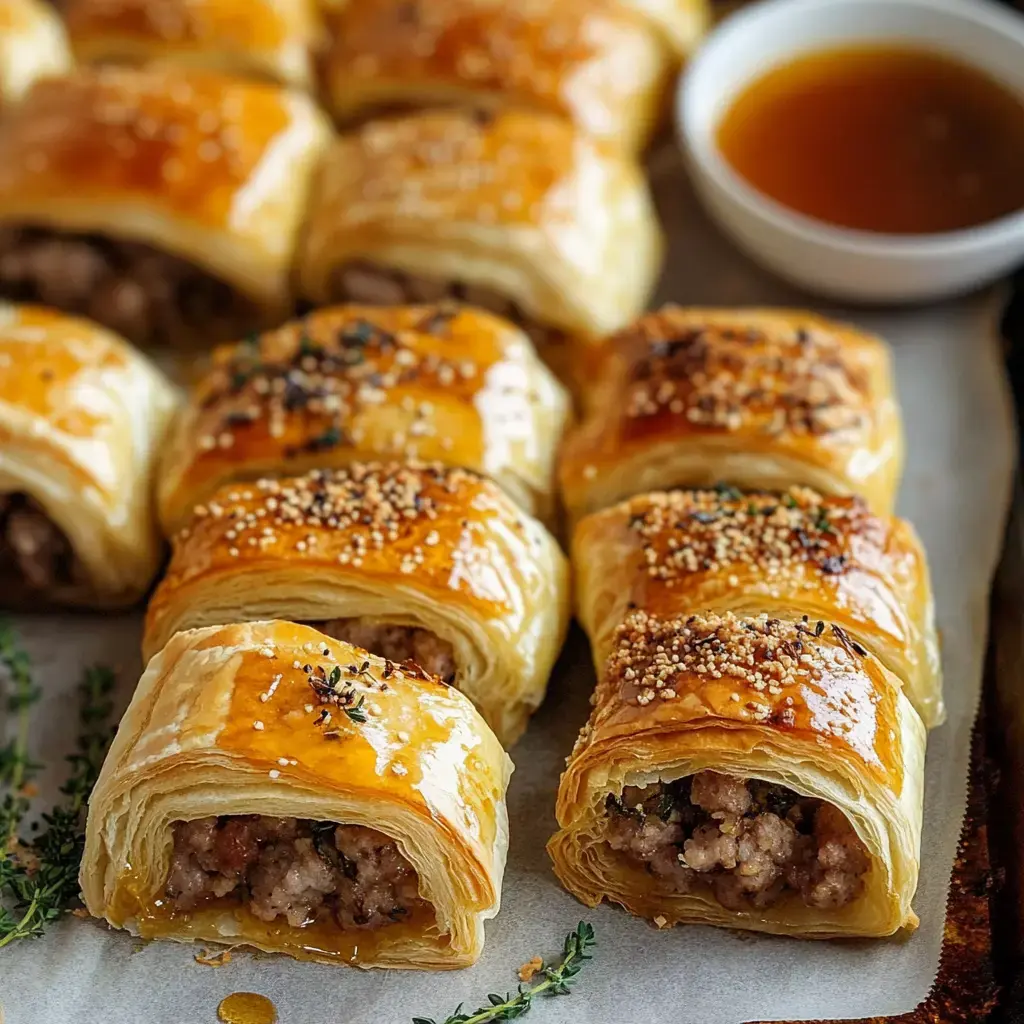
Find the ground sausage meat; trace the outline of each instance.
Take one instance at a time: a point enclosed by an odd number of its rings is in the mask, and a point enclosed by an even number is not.
[[[39,303],[95,320],[138,344],[167,344],[185,347],[196,344],[231,340],[261,326],[256,304],[238,294],[232,287],[189,262],[143,244],[93,235],[64,233],[36,227],[0,227],[0,295],[8,300]]]
[[[770,906],[786,894],[797,894],[807,906],[836,909],[859,896],[870,863],[866,850],[843,814],[835,807],[816,799],[802,798],[785,787],[706,771],[671,783],[625,788],[620,798],[609,795],[607,841],[612,848],[645,867],[677,892],[689,892],[708,885],[721,905],[736,910]]]
[[[538,348],[554,346],[564,339],[562,331],[533,322],[512,300],[494,290],[470,284],[411,274],[359,260],[340,267],[333,273],[330,297],[332,301],[371,305],[432,304],[450,300],[477,307],[510,320],[527,333]]]
[[[165,890],[174,907],[188,912],[213,897],[238,899],[261,921],[286,920],[291,927],[303,927],[317,920],[332,919],[344,929],[375,929],[401,920],[426,904],[418,896],[418,876],[392,840],[380,832],[361,826],[252,815],[212,817],[173,824],[173,853]]]
[[[452,645],[423,628],[382,623],[366,618],[342,618],[315,624],[316,628],[328,635],[395,662],[413,661],[425,671],[450,683],[455,680],[456,666]]]
[[[35,501],[23,493],[0,494],[0,581],[17,581],[25,592],[44,594],[57,586],[68,585],[77,581],[79,569],[69,541]]]

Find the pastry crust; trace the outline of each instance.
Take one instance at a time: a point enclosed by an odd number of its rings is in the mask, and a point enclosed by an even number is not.
[[[362,261],[435,280],[458,282],[505,297],[528,320],[575,336],[596,336],[620,327],[643,309],[660,267],[663,243],[645,180],[632,159],[610,153],[559,118],[520,111],[481,115],[456,111],[436,111],[370,124],[338,140],[329,152],[313,198],[299,265],[300,286],[306,298],[324,304],[337,292],[331,279],[345,266]]]
[[[0,0],[0,105],[6,106],[19,101],[38,78],[62,74],[70,68],[72,61],[63,24],[52,6],[42,0]]]
[[[943,721],[942,674],[926,554],[912,526],[902,519],[873,516],[860,498],[823,497],[806,488],[793,488],[781,495],[723,490],[658,492],[640,496],[583,519],[575,530],[573,549],[578,617],[591,640],[595,663],[600,670],[610,653],[616,628],[636,606],[660,617],[710,611],[836,623],[879,659],[899,680],[908,698],[929,728]]]
[[[564,502],[573,518],[592,512],[632,495],[658,489],[708,486],[723,481],[743,489],[780,490],[795,484],[809,486],[825,494],[860,494],[880,515],[892,512],[903,459],[902,427],[892,382],[890,353],[881,339],[803,311],[688,309],[670,306],[649,314],[610,339],[588,399],[589,416],[567,438],[559,466]]]
[[[191,403],[177,423],[164,455],[158,494],[161,522],[169,534],[182,527],[196,506],[222,483],[281,473],[293,474],[374,457],[436,460],[473,469],[496,480],[526,510],[550,521],[555,511],[554,457],[569,411],[567,394],[533,352],[528,340],[508,322],[474,310],[433,306],[385,308],[347,306],[318,311],[248,343],[217,350],[212,371],[197,384]]]
[[[839,628],[773,620],[707,616],[659,619],[637,610],[622,625],[596,692],[594,712],[580,735],[559,788],[557,814],[560,830],[548,844],[557,875],[568,889],[590,906],[606,898],[661,924],[703,923],[810,938],[887,935],[918,924],[911,905],[918,880],[926,730],[893,676]],[[777,784],[840,809],[866,850],[869,864],[860,896],[838,907],[808,905],[793,896],[761,908],[726,909],[704,889],[675,892],[607,846],[607,798],[620,796],[625,786],[677,779],[707,770]],[[785,662],[787,649],[800,657]]]
[[[306,95],[212,73],[155,67],[143,69],[107,67],[40,82],[0,126],[0,226],[32,225],[140,242],[193,263],[251,300],[267,319],[280,319],[291,308],[290,268],[310,177],[331,133],[325,119]]]
[[[483,950],[483,921],[497,914],[507,841],[505,790],[512,764],[471,704],[460,693],[408,667],[399,668],[303,626],[282,622],[265,622],[181,632],[148,665],[121,724],[91,798],[80,881],[89,913],[146,938],[238,942],[306,959],[371,967],[443,969],[471,965]],[[295,817],[368,826],[392,838],[418,874],[420,896],[432,906],[434,920],[405,922],[373,931],[347,931],[319,921],[305,930],[257,920],[247,909],[213,906],[186,913],[158,907],[170,862],[172,821],[199,819],[210,814]],[[339,678],[333,703],[322,695],[334,676]],[[362,708],[353,721],[343,710],[345,706]]]
[[[659,32],[643,19],[610,0],[522,0],[514,5],[488,0],[416,0],[402,5],[385,0],[354,0],[341,6],[331,20],[331,41],[325,72],[328,103],[336,117],[345,122],[365,119],[383,110],[454,105],[492,110],[505,106],[550,112],[569,119],[579,129],[611,145],[633,151],[642,150],[659,121],[673,57]]]
[[[680,59],[690,56],[710,26],[712,19],[711,4],[706,0],[621,0],[624,6],[636,12],[651,22],[664,36],[666,40],[675,50]]]
[[[0,303],[0,495],[20,494],[29,497],[66,538],[78,566],[73,581],[59,581],[36,595],[39,604],[109,607],[131,605],[146,592],[158,568],[162,549],[151,499],[155,456],[177,401],[176,392],[155,367],[118,337],[90,322],[67,317],[43,308]],[[0,604],[22,607],[33,600],[9,580],[0,583]]]
[[[306,88],[312,86],[311,49],[318,43],[318,13],[313,0],[159,0],[65,0],[64,15],[72,45],[79,60],[89,62],[169,63],[253,76]]]
[[[425,464],[356,464],[342,470],[220,488],[174,541],[172,563],[149,605],[144,643],[146,657],[158,651],[176,631],[216,623],[271,618],[314,623],[331,633],[330,620],[359,618],[380,625],[423,629],[452,647],[455,683],[474,703],[505,746],[512,745],[541,701],[566,631],[570,611],[568,565],[556,542],[539,523],[522,513],[495,484],[466,471]]]

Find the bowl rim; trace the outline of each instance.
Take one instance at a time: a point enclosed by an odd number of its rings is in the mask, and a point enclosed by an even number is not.
[[[696,84],[712,54],[728,48],[735,34],[798,8],[816,12],[832,8],[864,6],[864,0],[762,0],[727,15],[689,62],[678,82],[675,108],[676,130],[688,160],[698,165],[700,173],[722,187],[745,212],[802,241],[869,257],[894,256],[905,258],[944,256],[953,253],[968,255],[1010,243],[1024,235],[1024,207],[992,221],[953,231],[913,235],[870,231],[833,225],[788,207],[754,187],[725,160],[714,139],[715,122],[709,131],[697,132],[688,111],[694,107]],[[890,7],[902,6],[922,12],[940,11],[1008,37],[1019,45],[1024,62],[1024,17],[987,0],[869,0]],[[992,74],[983,64],[966,55],[954,54],[954,58],[987,74]]]

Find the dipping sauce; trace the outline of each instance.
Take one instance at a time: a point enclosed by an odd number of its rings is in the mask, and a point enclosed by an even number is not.
[[[1024,101],[979,70],[928,50],[882,46],[860,46],[816,52],[768,72],[741,92],[718,127],[717,142],[727,162],[752,185],[785,206],[831,224],[874,232],[921,234],[956,230],[985,223],[1024,208]]]

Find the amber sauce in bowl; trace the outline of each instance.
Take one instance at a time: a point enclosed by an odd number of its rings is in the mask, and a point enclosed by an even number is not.
[[[1024,102],[985,72],[922,48],[859,45],[802,55],[756,78],[733,101],[718,126],[716,143],[728,163],[755,188],[783,205],[818,220],[843,227],[892,234],[922,234],[955,231],[989,222],[1024,208]]]

